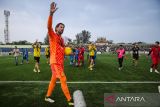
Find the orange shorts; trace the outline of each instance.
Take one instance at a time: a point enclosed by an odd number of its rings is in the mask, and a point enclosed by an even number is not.
[[[60,78],[64,76],[65,76],[64,71],[64,66],[59,64],[51,64],[51,67],[52,75],[55,75],[57,77],[55,78]]]

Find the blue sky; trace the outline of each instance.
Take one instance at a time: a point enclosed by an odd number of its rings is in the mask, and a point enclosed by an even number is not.
[[[105,37],[109,40],[113,40],[115,43],[120,42],[129,42],[142,41],[152,43],[158,39],[160,42],[160,0],[54,0],[57,4],[58,9],[54,16],[54,20],[53,27],[59,22],[63,22],[66,27],[63,35],[72,39],[75,39],[75,35],[85,29],[86,30],[90,31],[92,36],[90,40],[96,40],[97,37]],[[47,21],[49,13],[49,7],[52,0],[0,0],[0,41],[4,41],[4,26],[5,28],[3,11],[8,9],[11,13],[9,19],[10,41],[25,40],[32,42],[36,40],[43,41],[46,35],[47,31]]]

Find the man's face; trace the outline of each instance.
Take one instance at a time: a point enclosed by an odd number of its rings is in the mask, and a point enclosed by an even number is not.
[[[62,34],[63,34],[64,29],[64,25],[60,24],[56,29],[57,34],[61,35]]]
[[[154,44],[157,46],[159,46],[159,44],[157,43]]]
[[[121,47],[120,45],[120,49],[123,49],[122,45]]]
[[[39,47],[40,44],[37,42],[36,45],[36,47]]]

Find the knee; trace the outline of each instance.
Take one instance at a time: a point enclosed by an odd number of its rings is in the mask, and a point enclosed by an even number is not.
[[[61,77],[60,81],[63,83],[67,81],[66,77],[64,76],[62,77]]]

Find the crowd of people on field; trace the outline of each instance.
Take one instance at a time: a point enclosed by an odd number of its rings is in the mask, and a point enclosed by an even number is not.
[[[160,72],[157,70],[158,66],[159,62],[160,64],[160,44],[157,40],[153,46],[151,46],[151,47],[148,54],[147,53],[147,57],[151,56],[152,63],[150,68],[150,72],[154,72],[153,71],[159,74],[160,74]],[[118,55],[119,70],[122,70],[123,66],[123,60],[125,56],[125,47],[124,49],[123,45],[119,45],[119,47],[116,51],[116,52]],[[136,67],[137,66],[139,58],[139,51],[140,49],[137,44],[134,44],[134,45],[131,50],[132,50],[132,53],[133,63]]]
[[[95,61],[97,53],[98,52],[99,52],[103,49],[104,51],[108,49],[106,48],[109,47],[108,50],[108,52],[112,53],[117,54],[119,66],[118,70],[119,69],[120,71],[123,67],[122,68],[124,58],[126,51],[128,51],[132,54],[133,60],[134,65],[137,66],[139,57],[140,51],[146,50],[147,51],[147,55],[150,55],[152,60],[152,65],[150,71],[151,72],[152,72],[154,68],[156,73],[157,72],[158,74],[157,66],[158,68],[158,63],[160,59],[160,54],[159,49],[160,51],[158,44],[159,44],[158,40],[154,45],[150,46],[139,46],[139,45],[135,43],[132,45],[128,47],[125,45],[119,45],[109,46],[97,46],[93,43],[92,43],[88,45],[81,45],[83,44],[77,45],[68,44],[65,46],[71,49],[71,51],[69,55],[65,55],[65,57],[69,56],[70,64],[70,65],[74,66],[79,67],[84,65],[84,53],[87,53],[87,61],[89,66],[89,70],[93,70],[93,68],[95,65]],[[34,59],[36,63],[35,62],[34,72],[40,72],[39,65],[40,58],[41,52],[41,46],[39,42],[37,40],[36,42],[32,44],[33,52]],[[29,64],[29,55],[28,48],[22,48],[20,52],[16,45],[15,48],[13,50],[13,54],[15,58],[15,64],[18,65],[18,57],[21,52],[22,55],[21,64],[23,64],[25,60],[27,64],[28,62]],[[48,45],[45,49],[46,63],[50,64],[49,63],[50,57],[50,48]],[[157,47],[158,45],[158,50],[156,53],[156,45]]]

